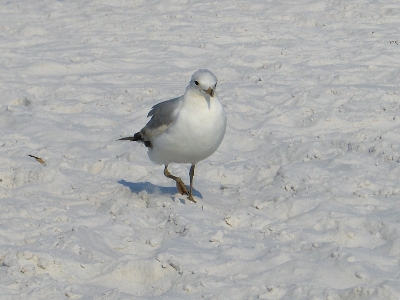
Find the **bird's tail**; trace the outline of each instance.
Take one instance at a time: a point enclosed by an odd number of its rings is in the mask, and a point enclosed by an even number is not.
[[[124,140],[135,141],[142,142],[144,141],[142,136],[140,132],[138,132],[134,134],[134,136],[129,137],[125,137],[117,140]]]
[[[144,143],[145,146],[149,148],[153,148],[151,141],[144,140],[143,136],[142,136],[141,132],[138,132],[133,135],[135,136],[129,137],[125,137],[117,140],[124,140],[135,141]]]

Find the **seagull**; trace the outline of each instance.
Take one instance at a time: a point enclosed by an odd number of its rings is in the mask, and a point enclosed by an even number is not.
[[[216,94],[217,79],[211,71],[204,69],[200,69],[193,74],[184,94],[179,97],[161,102],[153,106],[147,116],[151,118],[147,125],[132,136],[118,139],[141,142],[147,147],[150,160],[159,165],[164,165],[164,175],[176,182],[177,189],[180,194],[188,196],[188,200],[196,202],[193,196],[193,181],[195,165],[213,154],[220,145],[225,134],[227,121],[225,112]],[[181,178],[171,174],[168,169],[169,163],[184,163],[191,164],[189,173],[190,181],[189,192]]]

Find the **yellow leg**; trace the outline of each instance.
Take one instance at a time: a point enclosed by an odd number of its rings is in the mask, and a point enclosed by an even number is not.
[[[193,197],[192,193],[193,187],[193,181],[195,165],[192,165],[189,172],[190,180],[190,187],[188,199],[196,203],[196,201]]]
[[[172,179],[176,182],[176,186],[179,193],[183,195],[185,195],[183,194],[189,195],[189,193],[185,185],[181,179],[180,177],[174,176],[171,174],[170,173],[167,168],[168,166],[169,165],[165,165],[164,171],[164,175],[168,178]]]

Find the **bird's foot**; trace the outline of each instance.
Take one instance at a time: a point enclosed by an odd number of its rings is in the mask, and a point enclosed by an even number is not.
[[[189,193],[185,185],[182,180],[178,177],[176,180],[176,185],[178,192],[182,195],[189,195]]]
[[[197,203],[197,202],[190,193],[187,199],[195,203]]]

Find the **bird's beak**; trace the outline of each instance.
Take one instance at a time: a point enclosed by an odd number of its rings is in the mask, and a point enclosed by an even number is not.
[[[209,86],[208,90],[204,91],[212,97],[214,97],[214,90],[210,87]]]

